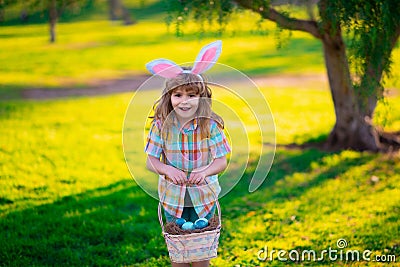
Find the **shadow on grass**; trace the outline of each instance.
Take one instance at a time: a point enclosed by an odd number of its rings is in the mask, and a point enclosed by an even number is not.
[[[10,100],[21,99],[22,95],[22,92],[24,88],[21,86],[13,84],[0,84],[0,101],[6,101]]]
[[[288,259],[285,265],[295,265],[302,264],[310,266],[322,265],[323,266],[331,265],[333,261],[338,266],[348,266],[353,265],[368,266],[373,263],[371,266],[377,266],[377,261],[393,266],[394,262],[398,261],[398,256],[400,252],[400,241],[395,233],[398,233],[399,227],[398,223],[400,207],[398,204],[393,206],[388,206],[377,214],[373,214],[377,217],[372,218],[354,226],[349,226],[349,221],[345,230],[339,226],[335,229],[329,229],[333,232],[338,231],[342,231],[339,239],[330,241],[326,233],[321,233],[321,240],[316,242],[311,246],[296,246],[286,249],[286,251],[297,251],[297,253],[292,253],[292,260]],[[345,240],[343,247],[338,247],[338,240]],[[332,254],[322,253],[323,250],[329,251],[332,248]],[[369,216],[372,217],[372,213],[378,213],[366,210],[365,213],[370,213]],[[314,255],[310,254],[306,251],[315,251]],[[350,216],[347,220],[355,219]],[[380,254],[380,259],[375,257]],[[288,253],[284,256],[288,258]],[[325,244],[317,244],[324,242]],[[325,238],[329,240],[322,240]]]
[[[320,66],[324,64],[321,43],[313,39],[299,37],[295,38],[293,37],[288,41],[288,45],[279,50],[275,49],[266,49],[264,53],[257,51],[251,52],[249,51],[244,54],[238,53],[230,57],[232,58],[227,64],[233,66],[240,66],[240,69],[245,71],[246,75],[278,75],[283,73],[305,71],[297,65],[294,65],[293,62],[298,62],[307,61],[308,67],[312,66],[315,69],[320,69]],[[265,62],[265,64],[252,64],[255,62]],[[243,65],[243,62],[247,62],[253,65]],[[244,36],[250,33],[241,33],[240,36]],[[300,54],[299,51],[303,51]]]
[[[48,14],[45,9],[39,11],[40,7],[35,10],[31,9],[28,7],[17,7],[18,4],[14,5],[10,4],[11,8],[5,10],[6,14],[6,20],[0,22],[0,26],[18,26],[38,24],[48,24]],[[61,15],[59,19],[60,22],[70,22],[78,20],[78,18],[84,15],[86,17],[100,11],[95,5],[93,0],[85,2],[86,3],[73,11],[66,9]]]
[[[160,227],[157,217],[157,201],[145,194],[133,181],[128,179],[114,184],[79,195],[66,197],[57,202],[21,211],[12,212],[3,217],[0,223],[2,249],[0,253],[0,262],[5,265],[28,266],[36,265],[40,266],[47,265],[59,266],[63,265],[82,266],[117,266],[126,265],[144,261],[151,257],[159,258],[166,255],[166,251],[163,238],[160,233]]]

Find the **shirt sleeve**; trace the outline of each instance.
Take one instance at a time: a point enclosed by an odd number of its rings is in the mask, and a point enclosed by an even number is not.
[[[230,147],[227,139],[225,135],[224,134],[223,129],[220,128],[215,121],[211,121],[210,130],[210,148],[213,158],[219,158],[226,155],[231,152],[231,148]]]
[[[153,156],[159,159],[163,150],[163,141],[161,135],[161,123],[158,121],[154,121],[151,126],[149,133],[147,137],[147,143],[146,141],[145,151],[148,155]]]

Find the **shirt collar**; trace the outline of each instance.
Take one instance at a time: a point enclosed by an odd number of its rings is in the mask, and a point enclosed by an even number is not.
[[[198,125],[198,118],[195,118],[188,123],[189,127],[185,128],[181,128],[181,126],[177,118],[175,116],[174,120],[175,118],[175,125],[177,125],[178,129],[180,129],[181,132],[186,133],[191,131],[195,131],[197,129]]]

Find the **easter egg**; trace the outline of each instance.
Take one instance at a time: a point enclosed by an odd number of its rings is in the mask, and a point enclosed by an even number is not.
[[[177,219],[176,220],[176,224],[180,227],[187,221],[183,218],[179,218]]]
[[[205,218],[200,218],[196,220],[194,224],[194,227],[197,229],[201,229],[206,227],[207,225],[208,227],[208,220]]]
[[[193,230],[194,228],[194,224],[191,222],[186,222],[182,225],[182,229],[185,230]]]

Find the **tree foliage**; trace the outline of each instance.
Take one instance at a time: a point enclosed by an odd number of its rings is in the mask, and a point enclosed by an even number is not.
[[[278,7],[268,0],[237,0],[233,1],[225,0],[174,0],[169,2],[169,22],[175,21],[179,34],[182,23],[193,14],[193,18],[200,22],[209,21],[216,21],[222,25],[226,23],[234,10],[247,9],[259,14],[261,18],[275,22],[279,28],[306,32],[318,39],[323,43],[324,54],[332,97],[335,107],[336,123],[328,139],[329,146],[341,149],[346,148],[351,148],[359,150],[376,150],[380,149],[378,133],[372,126],[371,122],[377,101],[383,97],[383,77],[391,75],[391,55],[400,34],[400,0],[321,0],[317,1],[309,0],[297,0],[296,4],[304,5],[310,18],[293,17],[289,9]],[[312,11],[312,2],[316,3],[318,11],[317,17]],[[278,1],[289,6],[294,3],[290,1]]]
[[[55,36],[56,38],[55,30],[55,26],[61,14],[67,9],[78,9],[87,2],[90,0],[13,0],[15,1],[7,0],[0,0],[0,21],[2,16],[4,16],[4,10],[8,7],[12,5],[16,5],[20,4],[30,12],[39,12],[45,14],[48,18],[50,29],[50,42],[55,42]],[[28,14],[24,14],[24,18],[29,15]],[[27,11],[23,10],[24,13]]]
[[[175,0],[173,1],[165,1],[168,13],[166,20],[168,24],[175,23],[177,36],[182,34],[181,26],[189,19],[191,19],[191,16],[199,23],[201,31],[204,31],[204,22],[212,23],[215,19],[221,27],[220,31],[222,30],[224,25],[229,21],[230,15],[236,8],[235,4],[231,1],[226,0],[212,1],[204,1],[200,0],[190,1],[180,1]]]

